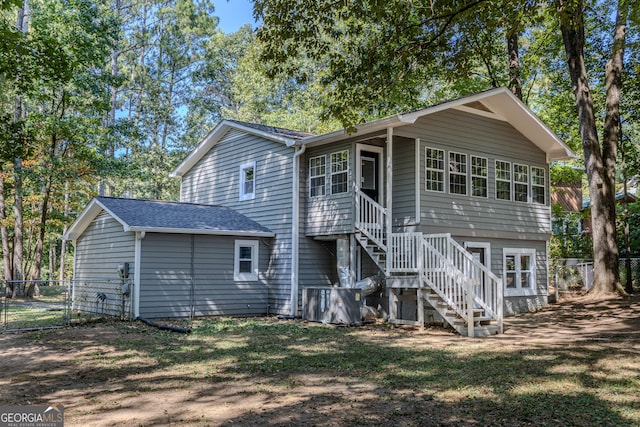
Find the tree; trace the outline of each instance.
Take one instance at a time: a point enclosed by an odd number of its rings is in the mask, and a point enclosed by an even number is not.
[[[605,119],[603,127],[602,146],[599,141],[595,108],[585,61],[584,48],[586,42],[584,17],[585,7],[582,1],[557,0],[556,4],[560,26],[580,124],[580,132],[588,180],[592,214],[592,232],[594,244],[594,285],[591,292],[598,294],[613,293],[619,287],[618,252],[616,237],[615,187],[617,148],[620,137],[620,106],[625,39],[629,5],[623,0],[618,1],[610,58],[605,69],[606,97]]]

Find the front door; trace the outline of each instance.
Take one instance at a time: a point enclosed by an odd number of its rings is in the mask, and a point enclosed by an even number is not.
[[[364,146],[358,148],[358,159],[359,163],[358,172],[358,183],[360,190],[375,201],[381,203],[382,196],[381,185],[382,187],[381,172],[382,147]]]

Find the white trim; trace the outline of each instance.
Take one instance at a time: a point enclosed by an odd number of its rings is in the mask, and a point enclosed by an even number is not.
[[[297,315],[298,307],[298,292],[299,286],[298,282],[299,266],[299,261],[300,205],[300,159],[306,149],[306,145],[299,148],[295,148],[295,152],[293,156],[294,163],[292,169],[292,212],[291,233],[292,243],[291,266],[290,289],[290,315],[293,316]]]
[[[485,242],[465,241],[464,246],[465,249],[479,248],[485,250],[485,261],[484,265],[491,271],[491,245],[489,242]]]
[[[236,240],[234,243],[234,281],[241,282],[250,281],[258,281],[259,271],[258,261],[259,259],[259,240]],[[240,247],[251,247],[251,273],[240,271]]]
[[[295,140],[290,138],[282,137],[247,126],[240,123],[224,120],[217,125],[202,141],[169,176],[181,178],[203,157],[219,142],[223,139],[229,130],[236,129],[251,135],[255,135],[273,141],[282,143],[289,147],[295,144]],[[236,138],[229,138],[231,140]]]
[[[327,163],[328,175],[328,188],[327,195],[343,194],[348,193],[350,188],[349,183],[351,167],[351,154],[349,149],[345,149],[332,152],[328,155],[329,159]],[[333,162],[334,164],[333,155],[341,155],[346,152],[346,169],[341,170],[338,172],[333,172]],[[345,191],[333,192],[334,176],[346,174]],[[335,163],[342,163],[342,159],[340,161]]]
[[[386,233],[389,243],[393,230],[393,194],[392,196],[393,188],[393,142],[394,130],[392,126],[387,128],[386,146],[387,150],[386,155],[386,219]],[[391,269],[392,257],[388,252],[386,259],[385,273],[388,273]]]
[[[327,154],[323,154],[308,158],[308,170],[309,190],[308,194],[310,198],[322,197],[327,195],[327,167],[328,169]],[[312,168],[311,163],[313,159],[324,159],[324,164],[321,166],[324,168],[324,172],[320,175],[311,175]],[[311,181],[316,178],[324,178],[323,194],[319,194],[313,195],[311,193],[313,186]]]
[[[384,148],[379,146],[370,145],[358,143],[356,144],[355,181],[358,188],[361,186],[361,165],[362,151],[369,151],[378,154],[377,189],[378,193],[378,201],[380,202],[385,199],[384,176],[384,170],[383,166],[384,162]]]
[[[495,192],[494,196],[496,200],[507,201],[513,201],[514,197],[513,190],[513,167],[511,161],[502,160],[496,158],[494,161],[494,188]],[[509,164],[509,195],[510,195],[509,199],[498,198],[498,182],[508,182],[504,179],[499,179],[497,171],[498,171],[497,164],[498,162],[505,163]]]
[[[512,167],[513,194],[512,198],[514,202],[521,203],[531,203],[530,174],[530,167],[526,164],[513,162]],[[516,200],[516,185],[526,185],[527,192],[526,201]],[[516,167],[524,167],[526,170],[526,182],[516,181]]]
[[[355,126],[355,132],[348,132],[341,130],[321,135],[303,138],[299,143],[303,144],[317,145],[331,143],[353,137],[354,135],[377,132],[389,128],[398,127],[415,123],[419,118],[475,102],[480,102],[489,110],[493,112],[494,118],[505,120],[534,144],[546,153],[547,162],[557,160],[564,160],[578,157],[571,149],[523,103],[506,88],[500,87],[460,98],[408,113],[390,116]]]
[[[529,248],[503,248],[503,254],[502,275],[504,286],[504,297],[517,296],[529,296],[538,294],[536,272],[537,267],[536,264],[536,250]],[[521,269],[520,256],[525,255],[531,257],[530,288],[522,288],[520,285]],[[515,262],[516,284],[516,288],[507,288],[506,256],[513,255],[516,257]]]
[[[419,225],[421,221],[421,188],[420,184],[421,180],[420,155],[420,146],[421,142],[420,138],[415,138],[415,200],[416,204],[415,209],[415,224]]]
[[[448,185],[447,186],[446,193],[459,196],[469,196],[469,162],[468,164],[469,154],[451,150],[446,153],[446,160],[445,167],[447,174],[445,180]],[[452,183],[451,176],[464,176],[465,182],[464,193],[452,192],[451,189]],[[451,161],[452,163],[451,155],[453,155],[455,161],[455,156],[464,156],[464,161],[456,164],[463,165],[465,170],[464,173],[451,171]]]
[[[425,145],[424,156],[425,161],[424,168],[425,173],[424,182],[424,191],[430,192],[441,193],[448,193],[447,167],[448,163],[448,158],[446,150],[427,145]],[[427,188],[427,171],[440,172],[442,173],[442,190],[435,190]],[[427,154],[428,150],[437,151],[442,152],[442,169],[430,168],[427,167]]]
[[[251,200],[255,199],[256,191],[257,178],[256,161],[251,161],[241,164],[239,170],[239,200],[242,201]],[[249,181],[245,181],[246,173],[249,169],[253,169],[252,192],[245,192],[245,183]]]
[[[489,178],[489,161],[488,157],[474,155],[470,155],[469,160],[469,166],[470,182],[469,180],[470,191],[469,196],[483,199],[487,199],[489,196],[490,183]],[[475,178],[480,178],[485,180],[485,184],[486,196],[480,196],[474,195],[474,190],[473,179]],[[474,174],[474,166],[473,159],[481,159],[485,161],[486,174],[485,176]]]
[[[140,302],[141,270],[141,244],[144,237],[143,233],[136,233],[134,247],[134,275],[133,298],[134,314],[134,318],[138,318],[140,315]]]
[[[227,236],[250,237],[275,237],[275,233],[271,232],[252,231],[230,230],[199,229],[172,228],[154,227],[137,227],[126,227],[124,231],[143,232],[164,233],[185,234],[208,235]]]
[[[531,165],[529,168],[530,176],[530,180],[531,190],[530,188],[531,196],[531,203],[539,205],[547,205],[548,196],[549,190],[548,191],[549,186],[547,185],[548,181],[547,177],[546,168]],[[538,169],[543,172],[542,176],[544,180],[544,184],[542,186],[533,183],[533,169]],[[535,200],[533,196],[533,187],[539,188],[543,188],[544,192],[544,202],[540,203]]]

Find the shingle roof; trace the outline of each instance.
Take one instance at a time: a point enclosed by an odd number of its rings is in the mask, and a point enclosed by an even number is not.
[[[240,125],[258,130],[262,132],[270,133],[279,136],[290,138],[296,140],[300,140],[307,137],[314,136],[314,134],[282,128],[252,123],[235,120],[226,120],[229,122],[235,123]]]
[[[274,232],[230,208],[219,206],[151,200],[104,197],[96,197],[83,213],[81,218],[95,203],[104,209],[123,225],[125,231],[165,232],[178,233],[259,236],[270,237],[274,236]]]

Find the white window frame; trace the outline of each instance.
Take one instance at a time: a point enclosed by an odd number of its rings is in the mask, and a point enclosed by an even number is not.
[[[512,197],[515,202],[522,203],[528,203],[530,199],[529,176],[530,178],[529,166],[524,164],[514,163],[512,167],[513,193]],[[526,190],[526,195],[525,200],[517,200],[517,190],[518,186],[523,186]],[[515,170],[519,168],[524,168],[525,174],[524,180],[518,180],[517,175],[523,173]]]
[[[349,192],[349,179],[350,161],[349,150],[339,150],[341,151],[334,152],[330,154],[330,194],[343,194]],[[345,187],[344,191],[334,191],[334,180],[338,176],[345,176]],[[334,161],[334,155],[341,155],[343,154],[346,153],[346,158],[337,162]],[[334,165],[344,165],[344,168],[334,170]]]
[[[258,263],[259,257],[259,241],[255,240],[236,240],[234,250],[234,281],[240,281],[244,282],[253,281],[258,281],[259,271],[259,267]],[[241,248],[245,247],[251,247],[251,272],[240,272],[240,261],[248,261],[240,257]]]
[[[536,250],[527,248],[503,248],[503,272],[504,294],[506,296],[518,296],[537,295],[536,266]],[[513,271],[515,274],[515,288],[507,288],[507,256],[514,256],[515,268]],[[529,273],[529,287],[524,289],[521,285],[522,281],[521,256],[529,256],[531,261],[529,271],[524,270],[525,273]]]
[[[326,187],[326,181],[327,160],[326,155],[322,155],[309,158],[309,197],[316,197],[325,196],[327,192]],[[312,184],[314,179],[320,179],[321,177],[323,182],[322,186],[318,186],[314,187]],[[325,162],[320,166],[312,166],[312,162],[317,159],[321,159]],[[314,170],[322,167],[322,174],[313,175]],[[312,194],[312,190],[315,188],[321,189],[321,193],[317,194]]]
[[[488,158],[484,157],[471,155],[470,158],[471,165],[470,170],[471,178],[470,183],[471,187],[471,191],[470,195],[473,197],[488,198],[489,191],[488,182],[488,169],[489,165]],[[474,186],[474,179],[482,180],[484,184],[485,195],[476,195],[475,190],[482,187]],[[484,162],[484,167],[474,164],[474,160],[479,160]],[[481,170],[484,169],[484,175],[477,173],[476,172]]]
[[[255,198],[256,186],[256,161],[240,164],[239,175],[239,201],[251,200]],[[246,171],[253,168],[252,192],[245,192],[245,186],[248,181],[246,179]]]
[[[445,169],[445,164],[446,154],[445,150],[427,146],[425,149],[425,191],[444,193],[446,184]],[[428,156],[430,151],[433,152],[438,152],[442,155],[440,159]],[[436,162],[441,162],[441,167],[430,167],[429,164],[435,161]],[[429,178],[430,175],[438,175],[442,178],[435,180]],[[437,188],[434,189],[434,184]]]
[[[455,195],[468,196],[468,154],[452,151],[448,151],[448,163],[449,167],[448,170],[449,174],[448,179],[448,193]],[[458,186],[459,184],[453,182],[452,178],[453,176],[461,177],[464,182],[464,186],[459,186],[464,192],[456,192],[452,191],[453,185]],[[454,171],[453,165],[457,165],[462,171]]]
[[[533,166],[530,167],[531,185],[531,199],[532,203],[547,205],[546,176],[546,172],[545,168]],[[539,192],[541,188],[544,201],[542,202],[537,201],[534,195],[535,189],[538,189]],[[541,173],[536,177],[542,177],[542,183],[534,181],[534,169]]]
[[[496,159],[495,162],[495,196],[496,200],[510,201],[513,200],[512,176],[512,162]],[[509,187],[509,199],[503,198],[498,197],[499,193],[498,188],[498,182],[504,182],[508,183]],[[498,176],[498,163],[503,163],[508,165],[509,177],[508,179],[500,178]]]

